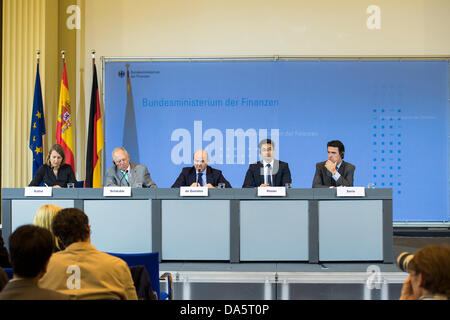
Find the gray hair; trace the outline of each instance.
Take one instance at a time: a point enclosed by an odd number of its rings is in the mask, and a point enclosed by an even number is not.
[[[112,151],[112,157],[114,160],[114,154],[118,151],[123,151],[127,157],[129,155],[126,149],[122,147],[118,147],[116,148]]]

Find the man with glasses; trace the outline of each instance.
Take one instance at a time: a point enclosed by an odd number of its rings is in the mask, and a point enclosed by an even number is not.
[[[134,163],[130,163],[130,157],[127,151],[123,147],[113,149],[112,156],[114,166],[108,168],[106,176],[106,186],[129,186],[134,188],[139,187],[150,188],[155,188],[157,187],[155,183],[151,178],[149,171],[145,165]]]
[[[193,160],[195,165],[191,167],[186,167],[182,169],[182,171],[175,182],[172,186],[172,188],[178,188],[184,186],[189,186],[194,187],[201,186],[205,186],[209,188],[216,188],[219,184],[223,184],[225,188],[231,188],[230,184],[223,176],[221,171],[208,166],[209,158],[207,152],[203,150],[199,150],[194,153]]]

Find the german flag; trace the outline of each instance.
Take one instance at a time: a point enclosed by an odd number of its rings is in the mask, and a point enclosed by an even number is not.
[[[101,111],[99,99],[97,72],[94,57],[93,60],[93,78],[91,96],[88,136],[86,158],[86,171],[85,188],[101,188],[101,151],[104,145],[102,124]]]
[[[59,102],[57,123],[56,138],[57,143],[61,145],[64,150],[65,154],[65,162],[71,166],[75,174],[74,157],[74,148],[72,130],[72,122],[70,101],[66,68],[66,62],[63,56],[63,73],[61,83]]]

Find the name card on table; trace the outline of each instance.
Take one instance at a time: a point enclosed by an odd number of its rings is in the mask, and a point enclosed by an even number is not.
[[[27,197],[51,197],[53,188],[49,187],[25,187],[25,192],[24,196]]]
[[[115,197],[130,197],[131,195],[131,187],[121,187],[115,186],[113,187],[104,187],[103,190],[103,196],[108,197],[114,196]]]
[[[180,196],[208,196],[208,187],[180,187]]]
[[[338,187],[336,188],[337,192],[337,196],[340,197],[364,197],[365,195],[365,188],[363,187]]]
[[[285,197],[286,195],[286,188],[284,187],[258,187],[258,196],[278,196]]]

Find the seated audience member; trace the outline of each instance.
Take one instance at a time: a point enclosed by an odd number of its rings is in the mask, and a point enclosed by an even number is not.
[[[42,182],[46,185],[50,187],[56,188],[67,187],[67,183],[74,183],[76,186],[76,179],[73,170],[71,166],[65,163],[65,153],[63,149],[58,143],[52,146],[49,152],[46,160],[46,164],[43,164],[38,170],[29,185],[30,186],[39,186]]]
[[[402,288],[400,300],[450,300],[450,247],[433,246],[435,245],[422,248],[417,251],[409,262],[407,269],[409,276],[405,281]]]
[[[138,185],[144,188],[157,188],[157,186],[151,177],[148,168],[144,165],[136,163],[130,163],[130,156],[125,148],[119,147],[112,151],[113,166],[107,169],[106,178],[106,186],[123,186],[138,187]]]
[[[51,289],[63,293],[75,296],[79,299],[110,299],[137,300],[137,294],[128,265],[122,260],[97,250],[90,242],[90,227],[87,215],[81,210],[74,208],[62,209],[53,219],[52,228],[54,234],[66,249],[53,254],[48,265],[47,272],[39,282],[41,287]]]
[[[0,267],[6,268],[10,268],[11,266],[9,259],[9,254],[7,250],[4,245],[4,241],[2,237],[1,230],[0,232]]]
[[[54,217],[62,208],[58,206],[50,204],[45,204],[47,205],[42,205],[37,211],[34,218],[33,223],[33,225],[35,225],[46,229],[52,232],[51,226]],[[54,252],[56,252],[62,250],[62,249],[56,237],[54,236],[55,241],[55,245]]]
[[[49,259],[52,254],[54,246],[54,238],[50,232],[43,228],[31,225],[25,225],[16,229],[11,235],[9,239],[9,244],[11,259],[13,270],[13,277],[6,285],[0,293],[0,300],[68,300],[70,296],[51,290],[42,288],[38,284],[39,279],[43,276],[46,270]]]
[[[291,175],[288,163],[273,158],[275,151],[275,143],[270,139],[264,139],[259,144],[259,150],[262,160],[256,163],[250,164],[246,174],[242,188],[262,187],[279,186],[284,186],[292,183]]]
[[[194,166],[188,167],[183,168],[182,171],[172,186],[172,188],[177,188],[185,186],[204,186],[210,188],[216,188],[220,182],[221,183],[225,184],[225,188],[231,188],[230,183],[226,180],[221,171],[208,166],[209,160],[207,152],[203,150],[199,150],[194,153],[193,158]]]
[[[334,140],[327,143],[328,160],[326,161],[316,163],[316,169],[312,185],[313,188],[325,188],[343,186],[349,187],[353,186],[355,166],[347,161],[343,162],[345,150],[343,143],[338,140]]]
[[[9,280],[8,277],[7,273],[2,269],[4,268],[0,267],[0,293],[5,286]]]

